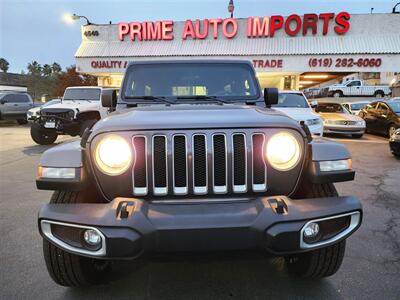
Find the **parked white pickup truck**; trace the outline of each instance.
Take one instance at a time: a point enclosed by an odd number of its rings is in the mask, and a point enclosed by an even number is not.
[[[328,96],[338,97],[349,96],[372,96],[378,98],[383,97],[391,94],[391,89],[387,86],[373,86],[365,85],[362,80],[350,80],[340,84],[335,84],[327,87],[328,91],[327,92]]]

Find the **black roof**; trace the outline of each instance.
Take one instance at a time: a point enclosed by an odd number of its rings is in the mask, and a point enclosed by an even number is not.
[[[137,61],[133,61],[129,63],[128,67],[132,65],[154,64],[165,64],[169,63],[178,64],[196,64],[196,63],[200,64],[205,63],[226,64],[246,64],[252,66],[252,64],[249,60],[227,59],[194,59],[189,60],[175,59],[177,60],[171,59],[167,59],[169,60],[155,60]]]

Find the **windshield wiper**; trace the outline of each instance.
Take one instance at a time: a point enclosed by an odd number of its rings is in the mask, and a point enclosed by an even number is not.
[[[231,103],[231,102],[221,99],[216,96],[198,95],[196,96],[178,96],[177,99],[185,99],[189,100],[192,99],[196,100],[203,99],[208,100],[213,100],[220,103]]]
[[[175,104],[175,101],[167,99],[166,97],[162,96],[125,96],[125,99],[135,99],[152,100],[161,100],[163,102],[170,104]]]

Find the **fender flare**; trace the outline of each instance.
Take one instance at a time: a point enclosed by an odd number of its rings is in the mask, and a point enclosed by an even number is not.
[[[92,111],[86,111],[78,112],[76,116],[77,120],[81,122],[87,120],[92,120],[92,119],[96,120],[100,120],[101,118],[100,112],[95,110],[90,110]]]

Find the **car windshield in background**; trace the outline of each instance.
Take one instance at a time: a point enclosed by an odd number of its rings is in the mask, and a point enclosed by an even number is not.
[[[77,89],[66,89],[64,95],[63,100],[82,100],[99,101],[100,99],[101,90],[96,88],[90,88],[92,89],[84,88],[81,88]]]
[[[61,103],[61,100],[59,99],[54,99],[56,100],[51,100],[47,102],[44,104],[43,103],[43,107],[44,107],[56,104]]]
[[[400,101],[395,101],[391,102],[388,102],[388,104],[393,111],[393,112],[398,113],[400,113]]]
[[[319,103],[317,108],[317,112],[324,113],[347,113],[347,112],[340,104],[334,103]]]
[[[351,109],[354,110],[360,110],[365,107],[368,103],[367,102],[365,103],[359,103],[351,104]]]
[[[255,77],[251,67],[246,64],[231,64],[205,63],[199,64],[195,63],[175,64],[164,63],[162,64],[134,65],[129,68],[127,72],[127,76],[124,82],[124,88],[123,96],[127,101],[141,97],[149,99],[153,97],[180,98],[198,98],[213,97],[230,100],[239,99],[253,99],[259,97],[259,93],[256,83]]]
[[[279,96],[278,100],[278,104],[273,105],[273,107],[284,107],[303,108],[309,108],[308,104],[306,100],[302,94],[288,93],[280,93]]]

